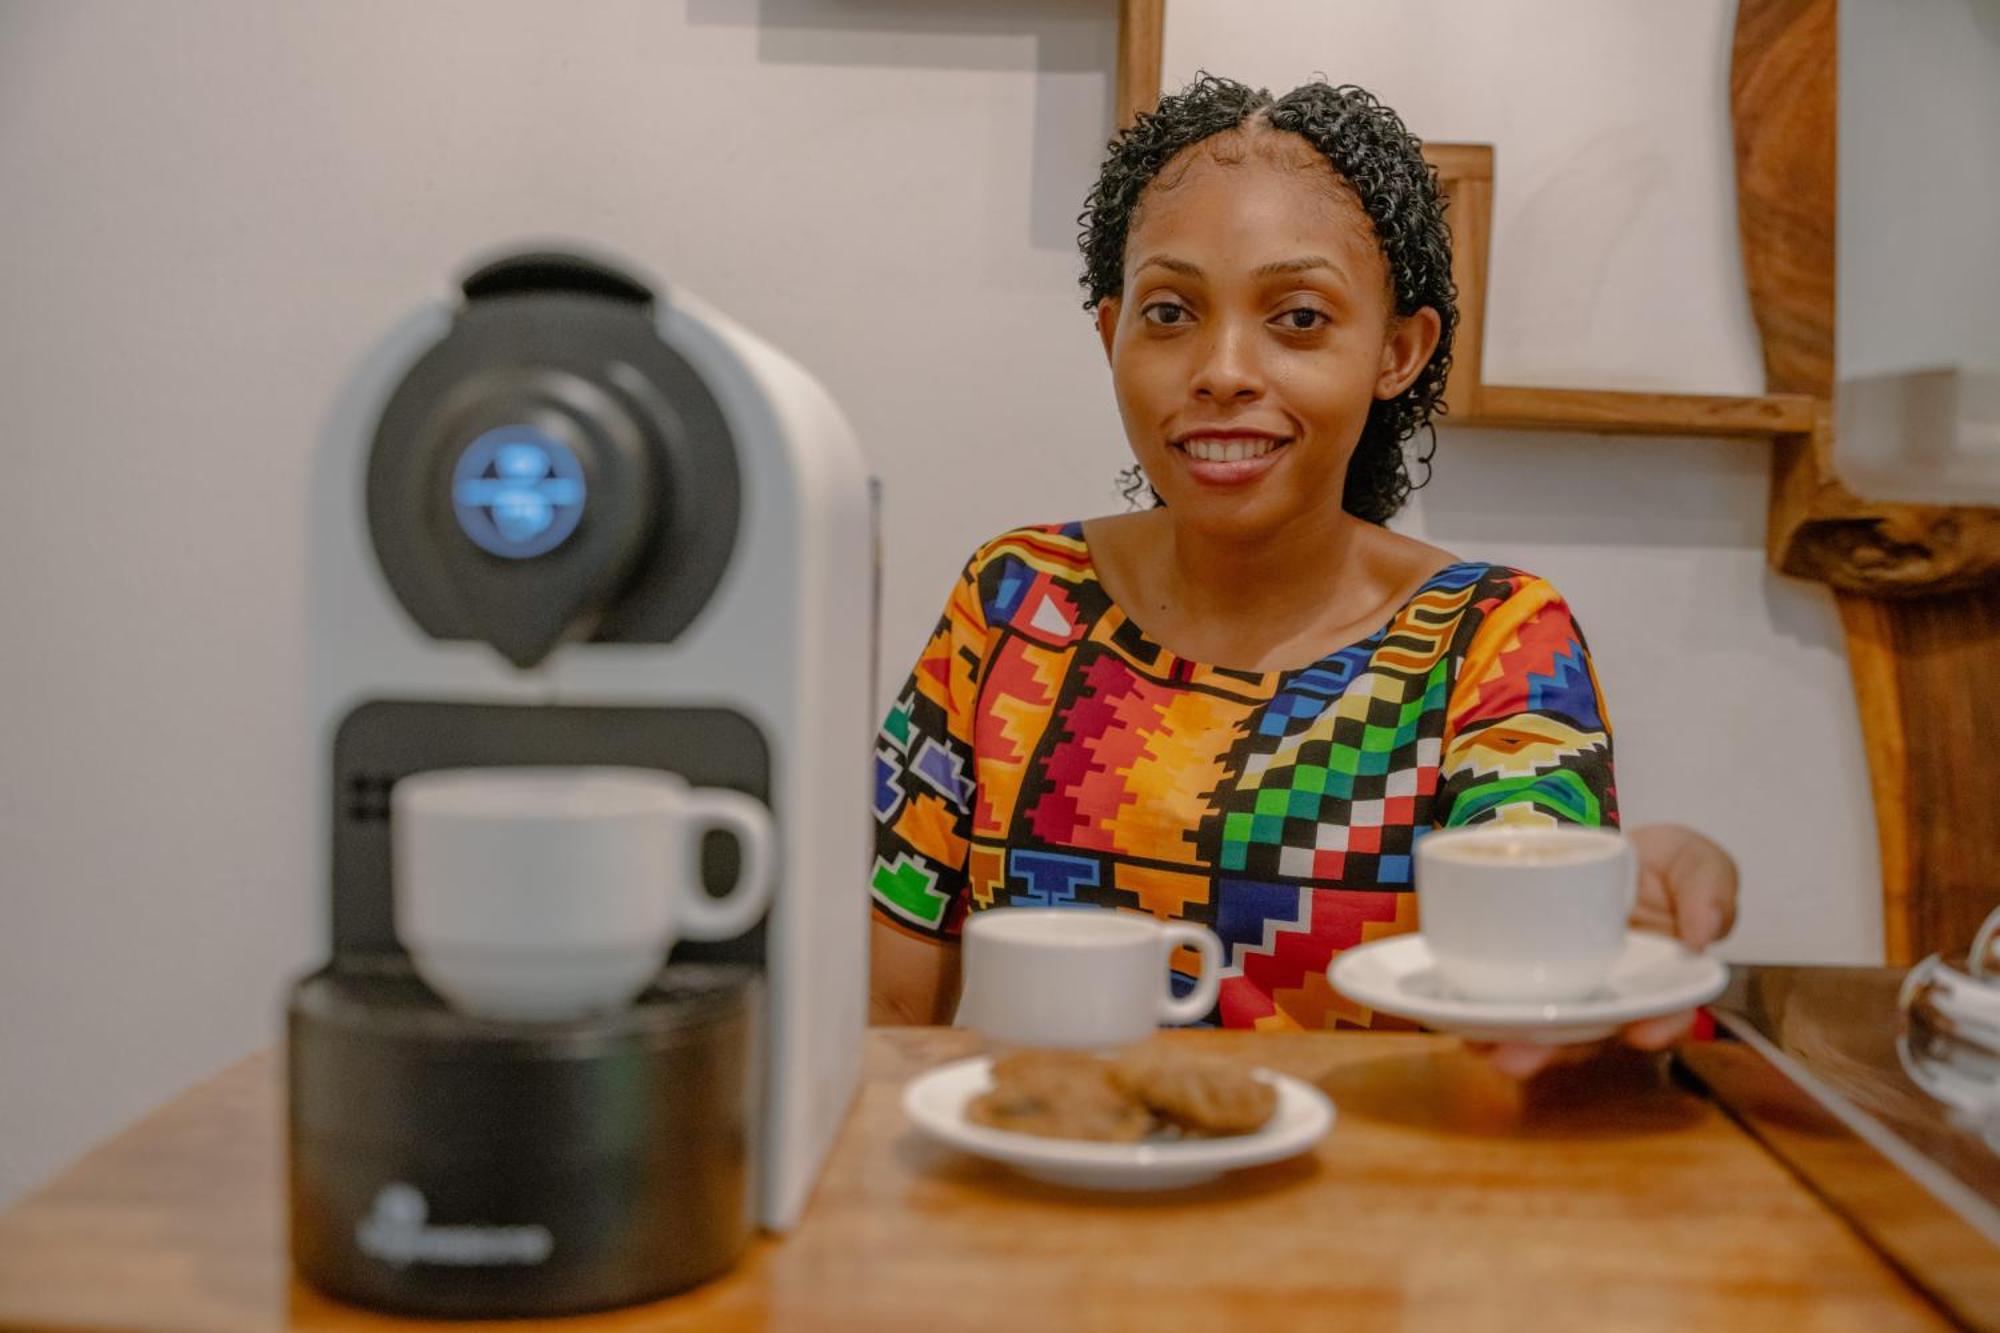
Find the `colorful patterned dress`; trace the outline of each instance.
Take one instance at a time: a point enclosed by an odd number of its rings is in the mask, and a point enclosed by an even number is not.
[[[878,841],[871,883],[877,915],[905,930],[940,940],[957,935],[968,912],[1003,905],[1110,907],[1205,924],[1221,937],[1227,964],[1213,1021],[1232,1028],[1369,1026],[1374,1015],[1331,990],[1324,971],[1337,951],[1416,925],[1411,850],[1430,828],[1492,820],[1616,825],[1610,736],[1585,643],[1564,602],[1547,582],[1510,568],[1461,562],[1436,573],[1373,635],[1301,669],[1258,674],[1185,661],[1149,639],[1102,588],[1079,524],[1019,529],[990,542],[973,556],[877,741],[874,794]]]

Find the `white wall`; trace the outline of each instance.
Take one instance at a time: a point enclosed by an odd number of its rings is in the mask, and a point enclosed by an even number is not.
[[[2000,371],[2000,68],[2000,3],[1995,0],[1841,0],[1839,268],[1842,314],[1836,340],[1842,377],[1962,367]]]
[[[890,655],[911,655],[974,536],[1076,506],[1108,507],[1121,446],[1093,335],[1073,296],[1072,222],[1109,123],[1112,17],[1070,0],[923,5],[877,0],[633,0],[623,3],[43,3],[0,7],[0,388],[9,479],[0,567],[0,1202],[174,1091],[277,1036],[282,985],[321,950],[321,849],[309,844],[319,767],[306,718],[303,601],[309,458],[340,382],[379,334],[418,299],[440,293],[471,252],[527,236],[584,236],[703,294],[816,369],[846,408],[888,482]]]
[[[0,0],[0,388],[10,486],[0,553],[0,1203],[173,1091],[277,1036],[282,986],[321,951],[321,850],[309,843],[319,766],[306,717],[303,600],[309,461],[337,383],[413,301],[439,293],[469,253],[523,237],[582,236],[703,294],[813,367],[844,404],[888,484],[885,670],[900,676],[971,544],[1008,524],[1108,510],[1123,448],[1099,354],[1075,288],[1074,220],[1110,123],[1111,7],[1068,0],[670,0],[118,4],[108,0]],[[1727,838],[1752,872],[1738,956],[1872,958],[1874,854],[1837,633],[1823,596],[1767,576],[1761,564],[1762,460],[1746,445],[1452,435],[1413,526],[1468,553],[1516,560],[1553,576],[1579,603],[1608,678],[1632,813],[1691,818]],[[1502,208],[1489,365],[1497,378],[1718,389],[1754,387],[1714,161],[1677,157],[1675,189],[1661,192],[1619,164],[1666,119],[1647,98],[1716,96],[1724,27],[1714,4],[1685,5],[1686,24],[1574,5],[1568,45],[1492,31],[1419,79],[1388,40],[1360,41],[1315,64],[1383,90],[1424,133],[1500,141]],[[1561,137],[1492,90],[1494,66],[1567,70]],[[1666,63],[1663,33],[1692,82],[1666,71],[1644,96],[1599,66]],[[1186,70],[1204,6],[1174,0],[1168,64]],[[1687,138],[1713,139],[1715,109],[1689,105]],[[1213,65],[1280,82],[1245,51]],[[1545,203],[1512,211],[1513,179]]]
[[[1834,462],[1844,481],[1868,497],[1952,504],[2000,505],[2000,181],[2000,0],[1845,0],[1840,9],[1839,278],[1842,308],[1836,351],[1841,377]]]

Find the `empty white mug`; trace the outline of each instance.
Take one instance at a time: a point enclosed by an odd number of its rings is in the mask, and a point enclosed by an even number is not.
[[[469,1013],[504,1019],[557,1020],[617,1007],[644,989],[677,939],[732,939],[752,926],[770,903],[776,840],[768,810],[754,798],[728,789],[692,787],[676,774],[652,769],[597,767],[503,767],[429,771],[401,779],[391,793],[392,878],[396,929],[419,975],[453,1006]],[[741,848],[739,875],[729,894],[712,898],[703,886],[700,870],[701,835],[712,829],[732,834]]]
[[[1216,1002],[1223,958],[1219,939],[1204,926],[1161,922],[1147,916],[1083,908],[999,908],[971,913],[963,937],[963,988],[957,1022],[1004,1046],[1104,1049],[1141,1041],[1160,1025],[1189,1023],[1206,1015]],[[1195,949],[1203,965],[1192,993],[1178,1000],[1171,995],[1170,959],[1179,944]]]
[[[1507,1001],[1554,1001],[1582,998],[1600,986],[1623,950],[1636,891],[1637,861],[1632,844],[1614,830],[1579,827],[1485,825],[1431,832],[1416,842],[1415,869],[1420,930],[1443,980],[1464,997]]]

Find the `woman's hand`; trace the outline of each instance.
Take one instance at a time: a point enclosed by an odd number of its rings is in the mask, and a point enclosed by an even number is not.
[[[1640,859],[1638,892],[1630,923],[1636,928],[1672,935],[1697,952],[1728,935],[1735,922],[1739,876],[1734,861],[1717,843],[1682,825],[1658,824],[1627,831]],[[1525,1043],[1467,1043],[1488,1056],[1496,1070],[1522,1080],[1553,1064],[1575,1062],[1600,1052],[1609,1042],[1554,1046]],[[1686,1034],[1696,1017],[1692,1010],[1636,1022],[1624,1028],[1617,1041],[1648,1052],[1666,1048]]]

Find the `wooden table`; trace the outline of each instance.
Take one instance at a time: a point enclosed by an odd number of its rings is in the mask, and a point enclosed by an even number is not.
[[[1184,1033],[1167,1036],[1316,1081],[1339,1106],[1336,1129],[1313,1154],[1170,1196],[1090,1195],[1044,1186],[916,1139],[899,1112],[899,1088],[911,1074],[972,1049],[967,1034],[945,1028],[871,1031],[862,1092],[800,1230],[785,1239],[759,1241],[737,1271],[705,1288],[653,1305],[571,1321],[576,1328],[941,1330],[960,1328],[1202,1330],[1305,1328],[1788,1330],[1945,1329],[1947,1322],[1714,1105],[1639,1058],[1554,1073],[1518,1090],[1443,1037],[1425,1035]],[[291,1281],[284,1247],[280,1062],[268,1053],[231,1067],[107,1144],[0,1218],[0,1327],[226,1330],[407,1326],[333,1303]]]

